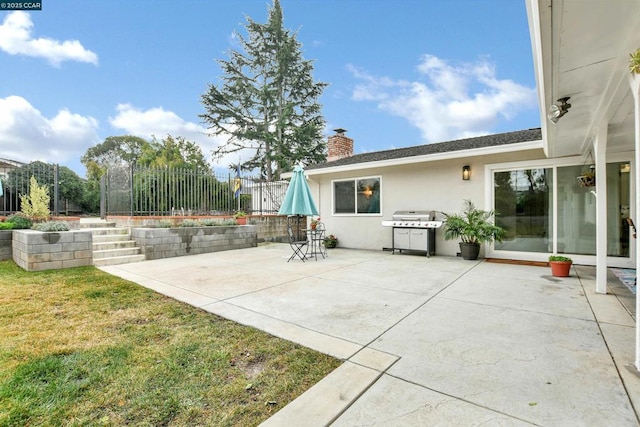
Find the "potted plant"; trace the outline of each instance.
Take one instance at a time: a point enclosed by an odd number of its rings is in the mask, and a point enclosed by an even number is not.
[[[462,213],[451,214],[443,213],[445,219],[443,223],[445,240],[450,240],[456,238],[461,238],[460,249],[463,259],[468,260],[474,260],[478,258],[481,243],[490,243],[494,241],[502,241],[505,234],[505,230],[495,224],[490,220],[494,215],[494,211],[487,211],[478,209],[468,198],[464,203]]]
[[[551,268],[552,276],[559,277],[568,277],[572,263],[572,259],[565,256],[555,255],[551,255],[549,258],[549,265]]]
[[[629,69],[632,74],[640,74],[640,48],[630,54],[630,56]]]
[[[581,175],[577,177],[582,187],[591,187],[595,186],[595,173],[591,168],[590,170],[584,171]]]
[[[236,221],[237,224],[240,225],[246,225],[247,221],[247,214],[243,211],[237,211],[233,216]]]
[[[335,235],[331,234],[329,236],[325,237],[324,242],[325,247],[328,248],[335,248],[337,245],[338,239]]]
[[[320,221],[320,217],[316,218],[312,218],[310,222],[310,228],[313,230],[315,230]]]

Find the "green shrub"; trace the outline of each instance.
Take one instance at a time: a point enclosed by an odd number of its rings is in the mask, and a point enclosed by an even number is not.
[[[17,213],[18,214],[10,215],[5,221],[5,223],[9,223],[13,224],[13,229],[29,229],[33,226],[33,222],[23,214]]]
[[[0,230],[12,230],[13,228],[13,223],[9,222],[0,222]]]
[[[172,228],[173,226],[172,222],[168,220],[159,220],[156,226],[159,228]]]
[[[180,227],[201,227],[202,225],[200,221],[188,219],[185,219],[180,225]]]
[[[33,175],[30,180],[30,184],[29,195],[24,195],[20,196],[21,204],[22,205],[21,210],[27,217],[37,221],[43,221],[50,217],[49,203],[50,205],[50,199],[48,187],[39,185],[35,177]]]
[[[45,222],[34,224],[32,227],[33,230],[47,232],[68,231],[69,229],[68,224],[64,222],[54,221]]]

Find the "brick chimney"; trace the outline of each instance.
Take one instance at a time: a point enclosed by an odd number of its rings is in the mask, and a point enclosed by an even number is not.
[[[329,162],[343,158],[353,156],[353,139],[349,138],[345,135],[346,129],[337,128],[333,130],[337,133],[336,134],[328,138],[327,145],[328,150],[327,161]]]

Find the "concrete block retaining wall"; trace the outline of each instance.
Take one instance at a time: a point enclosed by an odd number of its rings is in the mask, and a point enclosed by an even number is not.
[[[0,261],[7,260],[12,258],[12,236],[13,230],[0,230]]]
[[[165,228],[131,228],[131,236],[147,260],[183,256],[253,247],[257,247],[257,231],[255,226],[249,225],[245,226],[221,226],[199,227]]]
[[[247,224],[256,227],[257,239],[258,242],[288,242],[287,227],[287,216],[265,215],[263,216],[248,216]],[[173,227],[177,227],[186,219],[192,220],[215,219],[228,219],[231,217],[217,216],[139,216],[107,216],[107,221],[115,223],[117,227],[134,229],[136,228],[157,227],[163,222],[170,221]]]
[[[28,271],[36,271],[84,266],[92,265],[92,232],[86,231],[44,232],[32,230],[13,230],[12,247],[12,258],[17,265]]]

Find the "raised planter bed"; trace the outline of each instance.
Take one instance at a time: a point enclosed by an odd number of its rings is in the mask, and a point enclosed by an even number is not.
[[[17,265],[28,271],[36,271],[84,266],[92,265],[92,232],[75,230],[59,232],[46,232],[31,230],[12,230],[12,258]]]
[[[131,228],[131,237],[144,255],[146,260],[192,255],[253,247],[257,246],[257,226],[245,225],[247,226],[217,226],[162,228]]]

